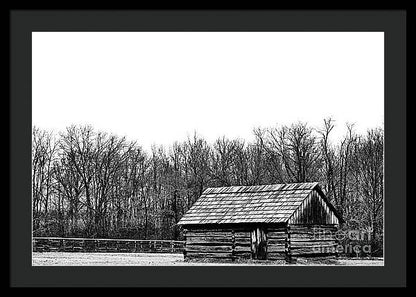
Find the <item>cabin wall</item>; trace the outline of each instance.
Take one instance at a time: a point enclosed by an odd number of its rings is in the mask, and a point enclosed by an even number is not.
[[[279,227],[268,227],[266,232],[267,244],[267,260],[282,260],[286,259],[287,255],[288,241],[288,231],[286,226]]]
[[[205,229],[201,228],[199,229],[188,229],[184,230],[184,234],[186,241],[185,243],[184,254],[185,259],[200,259],[211,258],[228,260],[232,260],[234,240],[233,239],[233,229]]]
[[[240,228],[242,229],[238,229],[234,230],[234,246],[233,255],[234,259],[251,259],[252,257],[252,248],[251,233],[249,229],[248,229]]]
[[[298,257],[321,257],[336,256],[337,254],[336,250],[337,242],[336,237],[337,225],[331,224],[326,225],[312,224],[293,224],[288,226],[287,254],[289,259],[295,259]]]
[[[195,228],[195,227],[184,229],[185,242],[184,253],[185,259],[202,259],[209,258],[225,260],[252,259],[251,240],[250,228],[241,227],[237,227],[217,228]]]
[[[288,234],[285,225],[280,224],[271,226],[255,225],[251,226],[243,225],[218,228],[213,228],[209,226],[188,226],[184,231],[185,242],[184,253],[185,259],[199,259],[210,258],[226,260],[253,259],[264,259],[277,260],[286,259],[287,242]]]
[[[285,225],[279,224],[271,225],[242,226],[215,228],[207,226],[195,227],[187,227],[184,231],[185,240],[184,255],[185,259],[214,259],[232,261],[242,259],[252,259],[285,260],[291,261],[299,257],[322,257],[335,256],[337,243],[336,238],[337,225],[333,224],[293,224]],[[265,259],[261,255],[259,246],[265,244]],[[258,240],[260,233],[261,243]]]

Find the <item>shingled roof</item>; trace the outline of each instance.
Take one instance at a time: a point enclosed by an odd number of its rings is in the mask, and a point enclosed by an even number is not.
[[[210,188],[206,189],[200,197],[178,223],[178,225],[209,224],[250,223],[274,223],[287,222],[296,209],[298,208],[311,191],[317,188],[320,192],[319,183],[303,183],[281,184],[254,186],[241,186]]]

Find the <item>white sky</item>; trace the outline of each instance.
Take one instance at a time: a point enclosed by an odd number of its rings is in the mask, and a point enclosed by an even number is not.
[[[355,122],[357,133],[384,124],[384,34],[380,32],[146,32],[33,32],[32,37],[32,124],[39,127],[59,131],[72,124],[90,124],[97,129],[125,136],[130,140],[137,140],[145,149],[149,149],[152,143],[170,145],[176,140],[182,141],[195,130],[210,142],[223,135],[231,138],[238,137],[251,141],[253,137],[252,129],[259,126],[265,127],[304,121],[314,127],[321,126],[325,117],[332,116],[336,121],[337,126],[332,136],[334,140],[343,135],[345,122]]]

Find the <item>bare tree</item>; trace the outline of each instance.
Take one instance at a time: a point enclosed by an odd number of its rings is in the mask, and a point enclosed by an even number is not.
[[[209,173],[212,180],[219,186],[229,186],[234,184],[233,175],[235,156],[236,151],[239,144],[236,140],[229,140],[224,137],[217,139],[214,143],[211,152],[211,167]]]
[[[334,121],[330,118],[324,120],[324,125],[322,129],[318,131],[321,136],[321,147],[324,166],[324,172],[327,195],[342,216],[348,216],[353,209],[351,208],[352,190],[353,185],[351,184],[352,164],[353,158],[352,151],[356,141],[356,136],[353,129],[354,124],[346,124],[347,131],[346,135],[341,140],[340,144],[337,146],[333,146],[329,140],[329,136],[334,127]]]
[[[264,164],[265,166],[260,170],[266,171],[268,176],[267,180],[271,183],[281,183],[285,181],[284,165],[283,164],[282,156],[280,155],[276,140],[275,138],[270,139],[270,132],[271,128],[267,129],[257,128],[253,130],[256,140],[256,144],[263,153],[264,151],[264,156],[265,160]]]
[[[324,120],[324,127],[317,132],[321,135],[321,142],[320,140],[321,146],[322,156],[324,164],[325,183],[327,195],[330,201],[337,202],[337,197],[335,165],[336,161],[335,151],[331,144],[329,140],[329,136],[334,127],[333,120],[330,118]]]
[[[182,152],[189,165],[189,180],[192,191],[191,201],[188,201],[192,204],[202,193],[205,187],[210,180],[209,173],[209,161],[210,153],[211,149],[206,141],[195,133],[192,138],[188,137],[188,139],[183,143],[182,148]]]
[[[383,215],[384,193],[384,169],[383,165],[384,157],[384,132],[380,129],[373,129],[368,131],[368,133],[365,138],[361,137],[354,147],[354,169],[355,180],[359,187],[358,195],[361,199],[364,205],[364,218],[367,222],[367,224],[373,231],[373,248],[382,248],[378,242],[383,232]]]
[[[33,128],[32,147],[32,197],[34,221],[33,228],[36,230],[41,227],[41,219],[43,216],[43,224],[47,224],[49,207],[53,189],[53,163],[56,157],[57,142],[56,142],[52,133],[40,129],[36,127]]]
[[[68,232],[71,236],[78,234],[79,226],[79,216],[81,209],[81,198],[84,188],[82,181],[79,175],[70,164],[70,162],[65,155],[61,155],[59,160],[54,163],[54,176],[57,182],[56,187],[57,192],[59,193],[63,200],[67,201],[68,205],[68,210],[69,228]]]
[[[352,150],[354,145],[356,141],[356,137],[353,131],[353,124],[347,124],[347,134],[341,141],[338,153],[338,164],[337,169],[339,177],[338,180],[339,183],[338,188],[338,197],[337,204],[340,214],[344,216],[347,209],[349,196],[349,189],[352,160],[353,160],[352,154]]]
[[[257,136],[261,138],[264,148],[273,156],[277,156],[274,159],[277,167],[282,166],[285,173],[283,177],[284,181],[289,182],[304,182],[316,180],[319,174],[318,169],[320,165],[320,152],[315,135],[313,134],[313,130],[303,123],[299,123],[289,126],[283,126],[276,128],[268,128],[264,134],[257,132]]]
[[[93,145],[94,139],[94,134],[91,126],[85,126],[81,127],[71,126],[61,136],[61,148],[70,167],[80,178],[83,185],[85,200],[84,204],[86,208],[86,218],[84,218],[86,226],[86,232],[88,236],[95,236],[94,217],[93,192],[93,182],[95,165],[94,160],[95,156],[97,153]]]

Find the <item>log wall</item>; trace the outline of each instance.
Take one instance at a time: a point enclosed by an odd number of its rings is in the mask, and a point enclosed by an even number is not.
[[[251,259],[252,257],[251,236],[251,232],[248,230],[236,230],[238,231],[234,231],[234,248],[233,255],[235,259]]]
[[[183,253],[184,241],[162,240],[139,240],[117,239],[100,239],[78,238],[67,238],[45,237],[33,237],[32,244],[33,242],[32,249],[35,252],[102,252],[109,253],[107,252],[127,253],[140,253],[144,252],[153,253]]]
[[[289,258],[294,259],[298,257],[314,257],[337,256],[336,246],[338,245],[336,238],[337,225],[317,225],[311,224],[307,225],[299,224],[288,226],[288,247],[287,251]]]
[[[335,237],[337,229],[337,225],[332,224],[328,225],[308,224],[294,224],[286,226],[267,226],[260,227],[265,231],[266,237],[266,260],[285,260],[290,261],[294,260],[298,257],[316,257],[323,258],[337,255],[336,249],[337,241]],[[228,260],[232,261],[240,259],[257,259],[253,241],[257,238],[252,236],[253,227],[238,227],[233,228],[215,229],[192,229],[184,230],[184,234],[186,241],[184,252],[185,259],[209,259]]]
[[[208,258],[225,260],[252,259],[251,240],[251,234],[249,230],[242,228],[233,229],[229,228],[225,229],[198,229],[184,230],[184,235],[186,239],[186,244],[184,250],[185,259],[204,259]]]
[[[251,259],[255,258],[253,244],[254,246],[252,235],[253,228],[237,227],[236,228],[212,229],[185,229],[184,234],[186,241],[184,252],[185,259],[204,259],[209,258],[227,260]],[[285,259],[287,246],[287,232],[285,227],[273,227],[269,228],[264,228],[266,231],[266,258],[270,260],[278,260]]]
[[[286,255],[288,247],[288,233],[286,227],[278,227],[272,228],[268,227],[266,232],[267,242],[267,259],[272,260],[281,260],[286,259]]]
[[[229,229],[194,229],[192,230],[184,230],[186,241],[184,252],[185,259],[200,259],[211,258],[229,260],[233,260],[234,239],[233,234],[233,230]]]

